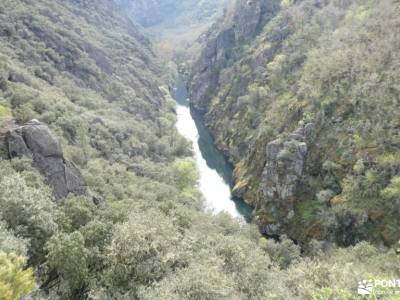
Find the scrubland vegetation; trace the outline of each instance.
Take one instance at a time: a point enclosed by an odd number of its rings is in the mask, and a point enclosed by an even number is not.
[[[363,242],[339,249],[334,243],[311,239],[301,247],[285,236],[281,236],[280,242],[263,237],[255,224],[244,224],[224,214],[215,216],[204,210],[203,201],[196,187],[198,175],[191,157],[191,147],[176,131],[174,105],[160,76],[163,70],[153,53],[149,42],[119,9],[114,1],[40,0],[4,0],[0,4],[0,140],[4,138],[9,128],[35,118],[48,125],[60,141],[66,158],[78,166],[88,187],[87,195],[69,197],[56,201],[42,176],[27,157],[9,159],[4,148],[0,165],[0,299],[18,299],[27,295],[32,299],[312,299],[357,299],[356,289],[359,279],[399,278],[399,257],[392,249]],[[344,190],[346,196],[375,189],[363,206],[356,196],[361,207],[371,204],[378,193],[383,195],[384,205],[389,205],[398,199],[399,185],[396,173],[397,152],[387,150],[383,144],[378,166],[386,170],[387,177],[378,176],[376,169],[362,160],[353,167]],[[396,111],[394,106],[385,110],[392,117],[385,125],[390,127],[398,120],[393,115]],[[391,221],[393,232],[399,229],[391,209],[386,218]],[[257,85],[253,87],[257,96],[271,97]],[[335,169],[332,162],[329,175],[343,174]],[[310,105],[308,116],[312,119],[314,106]],[[384,178],[381,185],[375,182],[375,177]],[[285,7],[283,14],[297,10]],[[357,139],[364,146],[364,134]],[[370,87],[378,93],[387,90]],[[286,87],[291,84],[276,80]],[[379,19],[390,22],[389,16]],[[264,119],[258,116],[254,124]],[[263,111],[257,108],[255,115]],[[373,118],[380,114],[368,114]]]
[[[27,160],[1,161],[0,187],[1,191],[0,202],[2,220],[0,233],[1,265],[0,286],[9,293],[25,294],[35,287],[34,297],[41,299],[177,299],[328,299],[356,299],[355,290],[359,278],[391,278],[399,275],[398,258],[395,252],[376,248],[364,242],[346,249],[338,249],[331,244],[312,241],[304,251],[284,236],[280,243],[261,237],[256,226],[242,224],[223,214],[216,216],[201,211],[202,203],[194,191],[188,193],[187,189],[195,183],[195,177],[182,179],[181,169],[187,171],[187,162],[183,163],[185,167],[171,168],[171,172],[177,176],[178,180],[165,183],[146,177],[139,177],[129,173],[119,165],[107,165],[105,170],[96,170],[98,185],[88,184],[93,189],[103,184],[104,192],[97,192],[108,197],[102,205],[95,205],[89,197],[70,197],[58,203],[54,203],[48,187],[41,182],[41,176],[32,168]],[[114,177],[110,182],[102,184],[110,176]],[[85,177],[89,179],[90,167]],[[11,296],[3,299],[17,299]]]

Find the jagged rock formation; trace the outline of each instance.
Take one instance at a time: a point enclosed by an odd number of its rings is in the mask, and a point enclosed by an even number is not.
[[[306,140],[312,136],[314,126],[310,123],[303,128],[299,128],[291,134],[285,139],[279,138],[267,144],[266,149],[266,162],[262,176],[262,188],[265,199],[265,203],[269,204],[273,208],[281,207],[281,210],[275,209],[271,210],[273,221],[265,226],[262,231],[266,234],[271,235],[277,235],[281,234],[282,224],[290,221],[295,215],[293,204],[293,198],[298,193],[301,188],[303,177],[306,176],[305,172],[307,156],[309,151]]]
[[[190,95],[194,107],[199,110],[206,111],[212,99],[212,95],[216,93],[218,87],[222,85],[228,80],[229,74],[221,74],[221,71],[229,65],[229,62],[237,57],[237,52],[241,45],[252,39],[260,30],[265,19],[274,14],[277,5],[276,1],[272,1],[265,5],[260,1],[237,1],[233,7],[225,14],[222,24],[208,32],[206,45],[203,50],[199,58],[192,68],[192,74],[190,90]]]
[[[86,188],[85,183],[79,171],[75,165],[64,158],[62,150],[57,139],[52,133],[48,127],[36,120],[32,120],[24,125],[12,129],[7,133],[6,140],[6,145],[8,152],[9,158],[26,156],[32,158],[34,164],[44,177],[46,181],[53,189],[55,197],[58,199],[65,197],[70,193],[79,195],[86,193]]]
[[[270,199],[286,200],[294,195],[299,180],[303,174],[303,171],[308,149],[306,143],[295,140],[284,141],[280,139],[271,142],[267,145],[266,156],[267,162],[263,174],[263,183],[264,181],[263,189],[264,195]]]

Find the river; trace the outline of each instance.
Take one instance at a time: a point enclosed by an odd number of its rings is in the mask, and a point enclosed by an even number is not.
[[[199,188],[205,199],[207,207],[216,213],[225,211],[235,218],[245,219],[248,223],[251,219],[251,215],[252,209],[241,199],[232,196],[231,191],[233,183],[233,168],[226,158],[216,147],[212,136],[203,123],[201,114],[190,108],[187,90],[185,84],[182,80],[178,80],[175,88],[174,97],[177,103],[177,129],[183,136],[192,142],[193,146],[194,156],[200,176],[199,183]]]

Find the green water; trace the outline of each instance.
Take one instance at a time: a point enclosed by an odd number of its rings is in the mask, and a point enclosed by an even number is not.
[[[224,211],[228,213],[234,217],[243,218],[248,222],[251,220],[252,210],[242,199],[232,196],[231,190],[233,186],[233,177],[232,179],[233,168],[224,155],[216,147],[212,136],[208,128],[204,125],[202,115],[198,112],[190,108],[186,86],[182,80],[178,80],[175,90],[174,96],[178,104],[177,109],[178,120],[177,127],[179,132],[193,143],[193,148],[198,169],[200,174],[199,187],[206,201],[207,207],[216,213]]]

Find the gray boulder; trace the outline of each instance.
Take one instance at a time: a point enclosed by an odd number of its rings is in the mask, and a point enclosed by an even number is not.
[[[286,141],[278,139],[268,144],[266,150],[267,162],[263,174],[263,190],[264,194],[268,199],[275,200],[286,200],[294,196],[298,184],[303,174],[303,171],[308,150],[307,144],[292,137],[292,139]]]
[[[36,120],[32,120],[24,125],[9,130],[6,137],[6,146],[8,150],[9,159],[25,156],[32,158],[34,165],[41,173],[44,177],[46,182],[53,188],[54,195],[58,199],[66,197],[70,193],[80,195],[86,193],[86,186],[79,170],[72,162],[66,161],[58,141],[47,126],[42,124]]]
[[[263,224],[262,230],[265,234],[274,235],[279,235],[283,232],[285,227],[295,216],[295,212],[293,208],[293,202],[300,189],[305,177],[306,162],[309,150],[306,142],[308,141],[313,132],[313,126],[308,124],[303,128],[298,129],[291,133],[285,138],[277,139],[267,144],[266,149],[266,164],[262,176],[262,185],[264,197],[264,201],[268,204],[270,220],[267,224]]]
[[[128,166],[127,169],[129,172],[133,172],[134,173],[138,176],[143,176],[145,175],[145,171],[142,165],[138,164],[132,164]]]
[[[9,75],[8,80],[15,83],[21,83],[25,81],[25,79],[23,75],[19,73],[15,72],[11,72]]]

